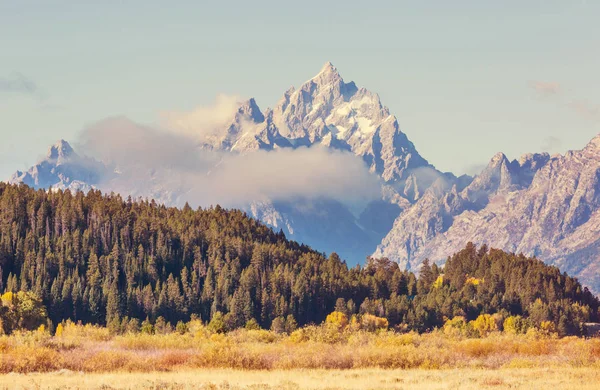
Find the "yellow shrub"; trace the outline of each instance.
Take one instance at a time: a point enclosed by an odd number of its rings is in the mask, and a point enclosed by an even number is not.
[[[238,329],[234,331],[229,333],[228,336],[235,343],[272,343],[278,340],[281,336],[278,334],[269,330],[261,329],[254,330],[254,329],[249,330],[245,329]]]
[[[548,335],[555,333],[556,333],[556,331],[555,324],[551,321],[542,321],[540,324],[540,331],[545,334]]]
[[[76,324],[69,320],[63,325],[62,337],[69,338],[75,338],[92,341],[107,341],[111,339],[110,333],[108,329],[97,325],[85,324],[87,325]]]
[[[361,325],[357,315],[355,314],[353,314],[350,320],[349,329],[352,331],[356,331],[360,330]]]
[[[476,286],[482,283],[483,283],[483,279],[480,279],[472,277],[468,277],[465,282],[465,284],[470,284]]]
[[[361,328],[370,331],[375,331],[381,329],[387,329],[389,325],[388,320],[385,318],[375,316],[367,313],[361,317]]]
[[[529,326],[526,320],[522,317],[517,315],[518,316],[510,316],[505,319],[503,323],[503,328],[504,332],[514,334],[523,334],[527,332]]]
[[[497,330],[497,326],[496,321],[492,315],[488,314],[481,314],[474,320],[469,323],[473,328],[474,330],[478,332],[481,337],[485,337],[490,333]]]
[[[291,333],[289,337],[289,340],[294,343],[299,343],[308,341],[310,338],[308,332],[306,331],[306,327],[304,328],[300,328]]]
[[[443,329],[444,334],[451,336],[463,336],[467,334],[468,323],[464,317],[460,316],[457,316],[452,319],[448,319],[444,324]]]
[[[55,336],[58,337],[62,337],[62,336],[64,329],[62,323],[59,323],[57,326],[55,333]]]
[[[12,304],[13,300],[13,296],[14,296],[13,292],[9,292],[11,291],[7,292],[0,297],[1,300],[3,305],[5,306],[9,306]]]
[[[327,325],[341,329],[345,328],[348,324],[348,320],[347,315],[343,313],[338,311],[335,311],[328,315],[326,319],[326,323]]]
[[[440,274],[434,282],[432,286],[434,288],[439,288],[443,286],[444,277],[443,273],[441,276]]]

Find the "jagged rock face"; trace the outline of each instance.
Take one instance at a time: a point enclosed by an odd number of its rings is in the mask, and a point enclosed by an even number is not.
[[[253,98],[241,103],[236,111],[232,120],[224,129],[218,129],[206,135],[200,144],[201,148],[205,149],[223,151],[231,151],[242,138],[247,137],[250,133],[264,122],[264,116]]]
[[[277,229],[282,229],[288,237],[308,244],[327,252],[336,251],[350,263],[363,262],[366,255],[375,251],[374,256],[385,256],[409,268],[417,268],[425,258],[438,262],[465,246],[467,241],[536,256],[576,276],[596,292],[600,291],[600,136],[594,139],[582,150],[552,157],[547,154],[528,154],[510,162],[502,152],[494,156],[486,168],[474,178],[439,172],[421,157],[377,95],[344,80],[331,64],[327,63],[319,74],[296,89],[289,89],[276,106],[263,113],[253,99],[241,103],[227,126],[205,136],[198,148],[227,153],[250,153],[254,151],[317,145],[349,151],[365,162],[370,170],[382,178],[381,199],[370,203],[362,210],[351,212],[348,207],[333,199],[292,199],[274,202],[269,200],[250,203],[245,208],[248,213]],[[55,188],[87,191],[95,186],[135,196],[151,196],[162,202],[181,205],[187,200],[186,183],[179,180],[166,169],[150,173],[134,171],[121,172],[92,159],[80,157],[65,141],[52,146],[45,158],[26,172],[16,172],[9,182],[21,182],[36,188]],[[150,188],[151,193],[139,193],[137,188]],[[129,187],[112,188],[114,181]],[[121,180],[110,181],[117,174]]]
[[[487,167],[466,189],[459,193],[452,190],[442,196],[425,195],[415,205],[396,220],[392,229],[379,246],[374,255],[388,257],[402,264],[414,267],[419,265],[425,258],[442,263],[448,254],[456,252],[469,241],[519,253],[538,257],[578,277],[596,291],[600,291],[600,279],[597,273],[600,254],[600,137],[596,137],[582,150],[569,152],[565,155],[551,157],[546,154],[527,155],[516,161],[509,162],[503,155],[496,155]],[[452,207],[447,201],[453,199]]]
[[[373,172],[378,174],[386,181],[400,181],[406,178],[409,170],[424,167],[434,169],[416,150],[414,146],[400,129],[397,120],[381,103],[378,95],[363,88],[357,88],[354,82],[345,83],[335,67],[327,62],[318,75],[305,83],[297,90],[293,88],[287,91],[272,112],[271,121],[278,128],[281,135],[289,140],[292,145],[305,146],[318,143],[334,148],[351,151],[365,161]]]
[[[326,63],[319,73],[296,90],[292,86],[273,109],[268,109],[262,114],[253,99],[243,103],[224,135],[220,135],[209,143],[211,149],[247,153],[260,149],[269,150],[276,148],[321,145],[351,152],[363,159],[371,171],[390,184],[383,190],[382,201],[371,203],[356,218],[341,204],[331,199],[319,201],[320,214],[310,213],[315,207],[292,207],[292,202],[254,202],[247,210],[255,217],[278,229],[282,228],[289,237],[313,245],[318,249],[348,254],[347,258],[351,263],[362,262],[364,258],[389,230],[394,219],[420,197],[440,176],[451,182],[458,180],[452,175],[439,172],[418,154],[414,146],[400,129],[397,120],[381,102],[378,95],[356,86],[353,82],[345,83],[335,67],[330,63]]]
[[[372,171],[380,176],[384,181],[400,183],[400,188],[412,173],[408,198],[414,200],[441,174],[422,157],[399,127],[397,120],[381,102],[378,95],[363,88],[357,88],[353,81],[346,84],[332,63],[327,63],[317,75],[305,83],[297,90],[293,88],[289,89],[275,107],[262,114],[253,98],[242,103],[234,119],[225,131],[209,135],[203,144],[205,148],[243,153],[260,149],[269,150],[279,147],[299,147],[319,144],[338,149],[350,151],[363,159]],[[418,173],[418,169],[427,170],[428,179]]]
[[[332,63],[327,63],[317,75],[302,85],[298,90],[292,89],[286,92],[275,108],[261,111],[254,98],[240,103],[231,120],[226,126],[206,132],[199,131],[199,149],[222,153],[249,153],[259,150],[322,146],[348,151],[360,157],[386,184],[382,191],[382,200],[371,203],[363,210],[350,211],[345,205],[333,199],[296,199],[274,202],[268,200],[251,203],[245,208],[249,213],[277,229],[282,229],[290,238],[307,243],[327,252],[336,251],[351,263],[362,262],[390,229],[395,218],[417,200],[437,178],[444,176],[419,155],[414,146],[400,130],[396,119],[381,103],[377,95],[357,86],[352,82],[346,84]],[[144,172],[145,167],[131,167],[124,171],[99,165],[90,171],[82,161],[67,144],[63,143],[52,150],[47,159],[27,173],[18,172],[12,180],[36,187],[80,188],[85,190],[99,184],[101,173],[105,173],[100,188],[133,196],[152,197],[163,203],[181,205],[186,201],[186,186],[165,168]],[[446,175],[449,180],[456,179],[451,175]]]
[[[240,135],[229,150],[242,153],[260,149],[269,150],[279,147],[296,147],[318,145],[349,151],[362,158],[372,171],[390,184],[383,190],[382,201],[370,203],[356,218],[341,204],[331,199],[319,202],[320,213],[311,213],[314,207],[291,207],[291,203],[279,202],[262,202],[252,204],[249,210],[251,214],[277,229],[282,228],[288,237],[311,244],[321,250],[336,251],[351,263],[362,262],[391,227],[394,219],[422,195],[433,182],[444,175],[438,171],[419,155],[414,146],[400,129],[396,118],[381,104],[379,96],[363,88],[359,88],[352,82],[346,84],[334,66],[328,62],[316,76],[305,83],[297,90],[292,87],[284,95],[273,110],[268,109],[262,118],[255,116],[254,104],[249,105],[254,110],[242,110],[250,113],[230,127],[229,133]],[[445,176],[447,180],[457,180],[450,174]]]
[[[40,188],[69,189],[73,191],[88,191],[96,185],[105,173],[103,165],[95,160],[79,156],[66,141],[61,140],[49,148],[45,158],[40,161],[26,172],[18,171],[9,178],[9,183],[22,183],[35,188]]]

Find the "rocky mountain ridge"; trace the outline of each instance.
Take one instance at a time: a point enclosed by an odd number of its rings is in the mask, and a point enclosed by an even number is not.
[[[253,98],[241,103],[229,123],[217,131],[206,134],[197,149],[240,154],[263,150],[320,146],[350,152],[362,160],[371,172],[381,179],[381,199],[371,202],[362,211],[351,210],[337,199],[251,200],[244,210],[292,238],[327,252],[336,251],[351,263],[363,263],[366,256],[387,257],[408,268],[417,269],[425,258],[443,264],[445,255],[463,248],[468,241],[540,258],[576,276],[596,291],[600,291],[600,198],[600,137],[595,137],[584,149],[553,156],[543,153],[527,154],[511,162],[503,153],[496,154],[482,172],[473,178],[440,172],[418,153],[414,145],[400,129],[397,118],[381,103],[379,96],[351,82],[346,83],[332,63],[326,63],[318,74],[297,88],[290,88],[273,108],[262,111]],[[56,188],[82,190],[102,186],[105,179],[119,173],[114,168],[87,157],[80,157],[66,142],[62,141],[50,149],[46,158],[26,172],[17,172],[9,181],[24,183],[37,188]],[[168,172],[151,173],[158,183],[147,196],[171,204],[186,202],[186,188],[179,185],[160,186],[160,177],[168,177]],[[133,186],[119,191],[139,195]]]
[[[558,265],[561,270],[576,275],[587,285],[597,290],[600,286],[599,266],[600,262],[600,253],[597,249],[600,243],[600,135],[581,150],[569,151],[565,155],[529,154],[511,162],[502,154],[496,155],[485,169],[461,192],[453,188],[440,194],[433,194],[431,190],[413,206],[395,220],[393,227],[375,251],[374,256],[385,256],[408,267],[417,267],[425,258],[443,263],[445,254],[469,241],[531,256],[536,256],[550,264]]]

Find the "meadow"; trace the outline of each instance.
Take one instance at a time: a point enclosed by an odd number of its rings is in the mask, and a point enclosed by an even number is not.
[[[381,330],[374,332],[350,328],[339,329],[326,324],[302,328],[289,334],[257,329],[240,329],[227,333],[215,333],[198,321],[191,321],[186,328],[162,334],[130,333],[113,335],[107,328],[91,325],[80,325],[67,322],[52,335],[42,327],[36,331],[18,332],[0,337],[0,388],[101,388],[105,389],[160,388],[268,389],[273,388],[306,389],[387,388],[539,388],[553,386],[560,388],[593,388],[600,378],[600,338],[561,337],[531,328],[526,334],[511,334],[504,332],[492,332],[484,337],[468,337],[442,329],[423,334]]]
[[[551,368],[503,368],[491,370],[469,368],[440,370],[430,370],[414,369],[406,370],[366,369],[332,370],[319,369],[301,370],[296,369],[264,371],[259,370],[201,369],[167,372],[131,373],[127,372],[87,374],[61,371],[55,373],[0,375],[0,383],[5,383],[0,388],[39,389],[76,389],[87,388],[108,390],[113,389],[201,389],[222,390],[247,389],[260,390],[283,389],[289,390],[308,389],[416,389],[507,389],[597,389],[597,384],[600,380],[600,373],[594,368],[553,367]]]

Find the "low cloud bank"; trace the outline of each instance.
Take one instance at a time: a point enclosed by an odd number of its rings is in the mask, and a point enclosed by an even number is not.
[[[378,178],[369,172],[365,164],[353,154],[317,146],[306,148],[251,152],[246,154],[228,153],[218,153],[200,149],[196,135],[162,130],[138,124],[126,118],[120,117],[105,120],[88,127],[82,132],[78,146],[85,154],[101,160],[110,166],[114,173],[107,174],[101,185],[102,189],[135,196],[156,197],[177,205],[188,202],[193,206],[205,206],[219,204],[229,207],[242,207],[253,201],[273,200],[291,200],[295,198],[333,198],[349,205],[364,204],[379,197],[380,185]]]
[[[221,94],[216,97],[214,103],[206,106],[199,106],[190,111],[165,111],[161,113],[161,117],[163,126],[173,132],[196,139],[203,139],[222,131],[225,127],[233,118],[243,99],[236,95],[229,95]]]

